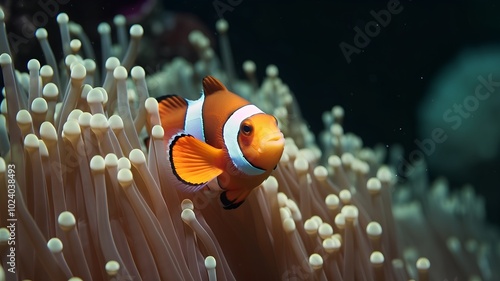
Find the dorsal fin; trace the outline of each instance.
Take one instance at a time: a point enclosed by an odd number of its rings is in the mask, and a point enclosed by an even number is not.
[[[214,93],[218,91],[227,91],[227,89],[219,80],[212,76],[206,76],[203,80],[203,87],[205,95],[207,95],[207,96]]]
[[[168,95],[157,98],[160,115],[164,113],[168,114],[168,113],[176,110],[183,109],[187,107],[187,102],[183,97],[176,95]]]

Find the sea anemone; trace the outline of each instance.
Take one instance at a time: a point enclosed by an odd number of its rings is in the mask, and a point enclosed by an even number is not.
[[[343,131],[344,110],[337,106],[324,114],[325,130],[318,145],[303,119],[292,92],[280,78],[277,66],[267,66],[265,80],[259,85],[255,75],[255,65],[249,60],[242,65],[248,79],[240,81],[234,73],[227,33],[229,25],[222,19],[217,25],[223,59],[221,63],[203,34],[194,31],[189,38],[199,53],[200,60],[193,65],[180,58],[166,64],[159,73],[147,75],[141,67],[133,66],[143,29],[138,25],[130,26],[130,39],[118,36],[122,44],[112,47],[109,24],[100,25],[103,53],[104,66],[100,71],[82,28],[71,22],[65,13],[58,16],[64,53],[64,63],[59,65],[51,51],[46,30],[40,28],[36,33],[48,64],[42,66],[35,58],[28,62],[29,73],[15,72],[4,27],[0,31],[0,62],[5,83],[5,97],[0,118],[0,200],[0,251],[1,255],[0,280],[69,280],[199,280],[442,280],[446,279],[493,280],[499,277],[500,246],[497,232],[485,224],[483,206],[470,187],[449,196],[445,180],[436,181],[428,191],[424,163],[416,163],[410,180],[404,185],[398,183],[391,165],[383,164],[387,153],[384,148],[366,149],[358,136]],[[287,139],[283,156],[272,176],[254,190],[243,205],[232,211],[223,210],[214,192],[181,193],[170,185],[166,176],[166,153],[156,100],[150,96],[173,93],[191,97],[198,95],[201,78],[208,74],[217,76],[233,90],[276,116]],[[116,21],[119,35],[126,26],[120,21]],[[142,143],[143,136],[150,136],[147,148]],[[395,151],[392,158],[401,156]]]
[[[500,76],[498,65],[500,61],[500,46],[493,45],[466,49],[459,54],[456,59],[444,67],[436,76],[427,95],[419,107],[420,130],[419,135],[422,139],[427,138],[434,128],[441,128],[446,136],[445,143],[438,143],[433,149],[423,149],[427,156],[430,168],[452,175],[457,178],[464,178],[463,172],[471,169],[498,156],[498,142],[500,138],[500,133],[497,129],[496,118],[495,114],[500,102],[494,93],[499,85],[497,81]],[[481,134],[481,138],[473,137]]]

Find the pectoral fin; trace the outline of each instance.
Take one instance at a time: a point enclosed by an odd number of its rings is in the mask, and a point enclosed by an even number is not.
[[[183,191],[189,192],[193,192],[202,188],[211,180],[220,175],[223,171],[220,167],[223,155],[223,151],[213,147],[197,139],[191,135],[183,133],[176,133],[171,139],[168,146],[168,155],[171,168],[173,174],[177,180],[176,187]]]

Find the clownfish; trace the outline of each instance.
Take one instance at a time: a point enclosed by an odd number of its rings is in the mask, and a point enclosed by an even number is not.
[[[283,153],[285,140],[275,117],[265,113],[256,106],[243,98],[231,92],[218,80],[210,75],[203,79],[203,88],[200,99],[192,101],[176,95],[165,96],[158,99],[159,113],[164,131],[171,182],[180,190],[186,192],[195,192],[202,189],[221,191],[220,200],[224,209],[233,209],[239,207],[254,188],[260,185],[271,173],[276,167]]]

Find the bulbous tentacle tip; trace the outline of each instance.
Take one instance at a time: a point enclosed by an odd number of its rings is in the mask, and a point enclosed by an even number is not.
[[[0,56],[0,63],[2,66],[5,65],[10,64],[12,63],[12,59],[10,55],[6,53],[2,53]]]

